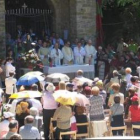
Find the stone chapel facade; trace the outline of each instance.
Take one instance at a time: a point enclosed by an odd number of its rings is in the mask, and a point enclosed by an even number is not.
[[[69,36],[69,38],[72,42],[76,37],[80,38],[89,39],[89,38],[93,40],[94,41],[96,34],[96,0],[46,0],[48,5],[52,9],[53,13],[53,23],[52,21],[53,30],[61,36],[63,37],[64,31],[64,30],[68,30]],[[3,56],[5,55],[5,0],[0,0],[0,55]],[[38,1],[41,2],[41,0]]]

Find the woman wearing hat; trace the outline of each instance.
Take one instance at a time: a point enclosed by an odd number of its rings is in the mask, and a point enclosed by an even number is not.
[[[3,138],[1,137],[9,131],[9,126],[8,128],[9,124],[10,120],[11,121],[14,116],[14,114],[10,112],[4,112],[3,115],[3,119],[0,123],[0,138]]]
[[[55,90],[55,86],[51,83],[49,83],[47,87],[45,89],[44,95],[43,95],[41,100],[43,107],[43,115],[44,129],[44,133],[45,139],[49,139],[49,134],[50,120],[53,116],[55,111],[56,110],[58,105],[57,104],[57,103],[54,98],[53,95],[52,95]]]
[[[132,123],[134,125],[140,125],[140,109],[139,100],[138,96],[134,96],[131,98],[132,104],[129,108],[129,119]],[[134,136],[140,136],[140,130],[138,129],[134,129]]]

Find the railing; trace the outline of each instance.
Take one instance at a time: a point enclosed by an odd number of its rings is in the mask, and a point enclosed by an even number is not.
[[[7,15],[30,15],[43,14],[50,14],[53,12],[49,9],[44,9],[46,10],[42,9],[38,9],[30,8],[23,9],[25,8],[21,8],[19,9],[14,9],[6,10],[5,13]]]

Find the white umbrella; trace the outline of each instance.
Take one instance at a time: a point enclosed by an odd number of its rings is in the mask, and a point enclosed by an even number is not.
[[[83,77],[77,77],[75,78],[74,78],[72,82],[73,82],[74,86],[74,89],[77,89],[77,86],[79,83],[83,85],[84,83],[88,83],[89,86],[92,86],[93,81],[87,78]]]
[[[48,82],[57,83],[61,81],[65,81],[66,82],[70,80],[70,79],[66,74],[58,73],[54,73],[52,74],[51,74],[46,77],[46,81]]]
[[[44,75],[42,72],[38,71],[32,71],[25,74],[26,75],[30,75],[37,76],[35,75],[39,76],[37,75],[41,76]]]

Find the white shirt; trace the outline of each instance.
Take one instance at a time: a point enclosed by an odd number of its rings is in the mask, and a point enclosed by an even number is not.
[[[16,69],[15,68],[10,62],[7,62],[5,66],[6,72],[6,77],[9,77],[9,72],[12,72],[10,71],[15,72]]]
[[[0,138],[3,138],[1,137],[9,131],[9,121],[7,120],[3,120],[5,121],[0,122]]]
[[[10,94],[9,95],[13,94],[14,91],[16,93],[17,92],[16,85],[17,80],[15,78],[11,77],[7,78],[5,80],[6,91],[6,94]]]
[[[57,56],[57,51],[54,47],[54,49],[52,49],[50,56],[53,60],[53,64],[57,65],[61,65],[60,61],[63,57],[63,54],[59,48],[58,50],[58,54]]]
[[[42,109],[42,104],[40,103],[41,102],[36,99],[28,99],[32,102],[32,106],[38,109],[38,111],[41,111]]]
[[[56,109],[58,105],[53,96],[52,93],[46,92],[45,92],[43,97],[42,95],[42,99],[43,103],[42,101],[43,107],[43,109],[51,110],[52,109]]]
[[[125,79],[127,83],[127,87],[131,84],[131,80],[130,80],[132,76],[131,74],[126,74],[125,78],[124,76],[124,81]]]
[[[80,47],[80,49],[77,47],[74,48],[75,64],[83,64],[83,59],[86,54],[85,49],[82,47]]]
[[[2,93],[4,92],[0,87],[0,102],[2,102]]]
[[[15,114],[15,113],[17,102],[23,100],[21,99],[14,99],[11,104],[10,112],[14,114]]]

